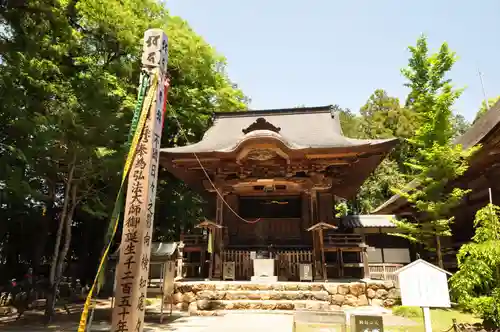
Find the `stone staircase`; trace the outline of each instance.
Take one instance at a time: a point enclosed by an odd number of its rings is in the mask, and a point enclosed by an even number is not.
[[[172,299],[168,299],[167,302],[173,301],[176,310],[187,311],[192,315],[211,315],[230,310],[276,310],[291,311],[301,309],[326,311],[331,310],[341,310],[353,307],[368,306],[391,306],[398,302],[399,296],[399,291],[391,281],[376,281],[343,283],[289,282],[267,283],[235,282],[180,282],[175,284],[175,289]]]

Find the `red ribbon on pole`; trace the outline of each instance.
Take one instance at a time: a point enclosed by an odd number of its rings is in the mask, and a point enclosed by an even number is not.
[[[164,82],[164,96],[163,113],[163,118],[162,129],[163,129],[165,121],[166,115],[166,109],[167,105],[168,93],[170,85],[169,83],[169,79],[167,77]]]

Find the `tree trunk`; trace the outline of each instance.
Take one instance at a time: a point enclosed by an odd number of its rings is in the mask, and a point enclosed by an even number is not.
[[[442,254],[441,241],[440,236],[436,235],[436,249],[437,265],[442,269],[444,269],[443,259]]]
[[[42,219],[42,221],[36,241],[33,247],[33,250],[31,266],[33,269],[33,275],[41,275],[40,266],[41,260],[45,253],[46,246],[50,231],[49,230],[56,214],[55,212],[54,203],[56,198],[55,190],[54,186],[51,181],[47,181],[49,189],[49,198],[45,202],[45,215]]]
[[[75,154],[72,162],[69,166],[68,180],[66,184],[63,207],[58,227],[50,271],[49,280],[49,288],[47,294],[45,314],[46,323],[49,323],[53,317],[55,309],[56,299],[59,281],[56,277],[57,266],[60,260],[59,258],[59,254],[61,250],[60,247],[63,232],[68,216],[68,208],[70,205],[70,195],[75,169],[76,154]]]
[[[64,244],[60,253],[57,265],[56,272],[56,280],[61,280],[61,278],[66,257],[70,247],[72,232],[71,224],[73,219],[74,212],[77,205],[76,195],[77,193],[77,186],[76,184],[72,187],[71,200],[71,207],[66,219],[65,225],[65,229]]]

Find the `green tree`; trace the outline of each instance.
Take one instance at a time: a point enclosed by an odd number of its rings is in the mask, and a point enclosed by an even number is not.
[[[413,136],[418,125],[418,119],[415,114],[406,107],[402,107],[398,98],[392,97],[383,89],[377,89],[369,98],[365,104],[360,110],[359,125],[359,131],[356,138],[375,139],[396,138],[401,138],[400,143],[388,157],[384,159],[376,170],[362,185],[354,202],[350,203],[355,207],[356,212],[361,213],[369,213],[375,208],[392,196],[391,188],[395,187],[398,188],[402,186],[406,180],[404,173],[406,166],[404,162],[411,151],[411,146],[406,143],[405,139]]]
[[[91,245],[99,255],[102,240],[92,243],[74,243],[72,230],[78,230],[78,236],[90,233],[89,228],[97,224],[104,231],[114,202],[126,149],[125,145],[137,92],[140,70],[141,41],[145,30],[155,27],[165,28],[170,39],[169,72],[171,87],[169,94],[169,111],[174,112],[190,137],[196,141],[204,132],[213,111],[230,111],[246,109],[246,99],[225,74],[225,59],[193,32],[183,19],[171,15],[155,0],[112,0],[104,2],[95,0],[10,1],[2,6],[0,21],[0,44],[2,51],[0,66],[0,117],[2,124],[0,131],[0,191],[2,224],[0,231],[9,241],[2,241],[0,253],[12,265],[18,264],[21,251],[24,265],[31,265],[42,257],[51,263],[49,276],[50,289],[46,313],[49,319],[53,313],[56,293],[70,253],[88,252]],[[182,199],[167,201],[169,195],[160,195],[156,206],[168,210],[177,205],[199,216],[199,200],[191,200],[183,185],[162,175],[162,183]],[[20,247],[21,235],[17,228],[22,220],[24,230],[29,230],[41,252],[35,255],[25,254],[26,249]],[[174,121],[166,120],[163,145],[176,145],[184,142]],[[55,243],[52,252],[42,250],[49,243]]]
[[[395,137],[408,138],[413,136],[418,123],[415,113],[405,107],[401,107],[399,99],[388,95],[386,91],[378,88],[369,98],[365,105],[361,108],[360,113],[362,117],[362,124],[363,136],[366,138],[390,138]]]
[[[393,194],[393,188],[402,188],[408,178],[399,170],[398,163],[390,158],[385,158],[380,164],[374,172],[363,184],[360,189],[353,204],[356,206],[356,210],[358,213],[367,214],[373,211],[377,207],[389,199]]]
[[[411,54],[408,67],[401,71],[408,81],[407,85],[411,90],[407,99],[407,106],[417,113],[421,121],[421,126],[417,129],[414,137],[409,140],[416,148],[416,155],[406,164],[417,173],[412,186],[403,190],[395,190],[396,193],[403,197],[416,208],[420,215],[420,220],[417,224],[406,220],[395,221],[397,226],[402,232],[396,235],[404,237],[414,242],[422,243],[427,249],[436,251],[438,265],[443,268],[441,237],[446,236],[451,236],[451,224],[454,217],[449,217],[451,209],[459,204],[468,191],[463,189],[450,187],[453,180],[464,174],[468,167],[468,160],[477,148],[465,150],[459,145],[453,145],[452,141],[454,134],[452,106],[462,93],[460,89],[453,89],[451,81],[445,77],[457,59],[454,52],[450,51],[447,44],[443,43],[437,53],[429,55],[425,36],[421,36],[417,41],[417,45],[409,47]]]
[[[471,125],[465,118],[465,117],[460,114],[454,114],[452,117],[453,138],[459,137],[460,136],[470,129]]]
[[[490,108],[494,105],[500,100],[500,96],[496,96],[498,97],[490,98],[488,100],[488,105],[486,105],[486,101],[483,101],[479,110],[477,113],[473,122],[474,123]]]
[[[333,111],[338,112],[340,121],[343,133],[346,137],[355,138],[359,138],[361,134],[361,119],[349,109],[344,109],[337,105],[333,105]]]
[[[489,204],[477,212],[474,222],[475,232],[471,242],[462,246],[457,256],[459,271],[451,277],[450,282],[452,292],[459,304],[471,310],[485,320],[485,322],[497,327],[500,326],[500,218],[499,220],[500,207]]]

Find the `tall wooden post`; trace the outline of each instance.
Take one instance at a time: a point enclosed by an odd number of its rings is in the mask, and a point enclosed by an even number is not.
[[[164,32],[158,28],[146,31],[144,37],[142,63],[144,71],[152,75],[158,75],[157,87],[151,86],[150,88],[158,88],[152,104],[137,148],[128,179],[128,185],[119,260],[116,272],[116,288],[115,293],[116,303],[113,311],[111,332],[142,332],[145,310],[152,237],[159,157],[165,99],[166,72],[168,56],[168,39]]]
[[[213,264],[212,277],[215,279],[220,279],[222,275],[222,245],[221,241],[223,240],[222,235],[222,228],[224,204],[223,199],[218,194],[217,196],[216,205],[217,203],[216,212],[216,223],[218,226],[214,231],[214,248],[212,256],[213,258]],[[226,194],[222,191],[219,191],[223,197]]]

